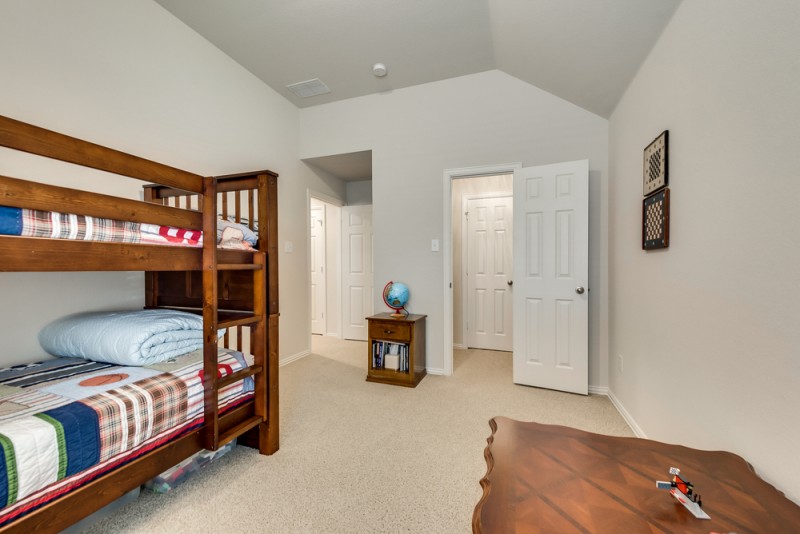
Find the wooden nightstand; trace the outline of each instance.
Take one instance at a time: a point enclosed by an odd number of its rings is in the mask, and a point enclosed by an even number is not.
[[[368,347],[368,373],[366,381],[377,382],[414,388],[426,374],[425,339],[425,315],[411,314],[402,318],[391,317],[387,312],[367,317],[369,338]],[[391,368],[391,364],[397,361],[397,370]]]

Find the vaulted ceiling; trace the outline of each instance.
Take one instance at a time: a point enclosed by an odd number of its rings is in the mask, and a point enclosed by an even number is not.
[[[300,108],[495,69],[499,69],[603,117],[609,116],[681,0],[181,0],[157,0],[161,5]],[[330,88],[330,93],[303,99],[288,91],[286,85],[318,78]],[[372,65],[380,61],[388,67],[388,75],[379,79],[372,74]]]

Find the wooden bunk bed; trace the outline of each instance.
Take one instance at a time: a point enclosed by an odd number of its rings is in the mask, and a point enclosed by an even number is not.
[[[202,249],[159,245],[77,241],[0,235],[0,272],[105,271],[145,271],[146,308],[175,308],[203,315],[203,425],[169,441],[0,527],[0,532],[57,532],[85,517],[202,449],[215,450],[237,437],[239,443],[258,448],[261,454],[271,454],[278,450],[278,335],[277,174],[267,170],[223,177],[204,177],[5,117],[0,117],[0,146],[157,184],[144,186],[144,202],[0,176],[0,205],[39,210],[55,211],[142,223],[152,223],[204,231]],[[217,249],[217,216],[243,223],[258,233],[257,252]],[[246,328],[254,364],[221,378],[217,371],[218,346],[229,346],[234,338],[240,353]],[[219,410],[217,392],[249,376],[255,383],[254,396],[223,413]],[[216,333],[224,328],[226,333],[221,340]]]

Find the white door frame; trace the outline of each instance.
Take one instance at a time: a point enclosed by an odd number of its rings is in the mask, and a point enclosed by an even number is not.
[[[462,305],[465,309],[468,312],[468,287],[466,274],[468,258],[468,247],[464,245],[468,241],[467,223],[464,219],[464,214],[467,210],[468,201],[472,200],[492,198],[513,198],[513,191],[496,191],[492,192],[478,193],[462,196],[462,202],[461,213],[462,225],[461,240],[462,244],[461,255],[462,255],[461,262],[462,270],[461,274],[462,280]],[[462,313],[462,331],[464,338],[464,345],[468,347],[467,336],[467,320],[469,315],[466,313]]]
[[[306,244],[306,287],[308,291],[307,298],[307,338],[309,350],[310,350],[312,337],[311,330],[311,294],[310,290],[311,284],[311,241],[310,232],[307,227],[305,234]],[[339,207],[344,205],[343,201],[329,195],[313,190],[310,188],[306,188],[306,213],[305,220],[310,222],[311,210],[311,199],[312,197],[323,202]],[[341,302],[341,288],[339,288],[338,302]]]
[[[443,221],[442,248],[444,264],[443,305],[444,314],[443,319],[443,347],[444,365],[443,374],[448,376],[453,374],[453,300],[452,285],[453,281],[452,234],[452,180],[460,178],[512,174],[515,170],[523,167],[521,162],[450,169],[446,169],[443,174]]]

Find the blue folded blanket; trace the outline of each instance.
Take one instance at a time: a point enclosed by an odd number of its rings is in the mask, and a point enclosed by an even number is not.
[[[0,234],[5,235],[21,235],[23,227],[22,218],[22,210],[19,208],[0,206]]]
[[[62,318],[46,326],[39,334],[39,341],[44,350],[55,356],[78,357],[90,360],[132,366],[141,366],[162,362],[201,348],[203,344],[203,321],[201,316],[174,310],[155,309],[133,311],[80,313]]]

